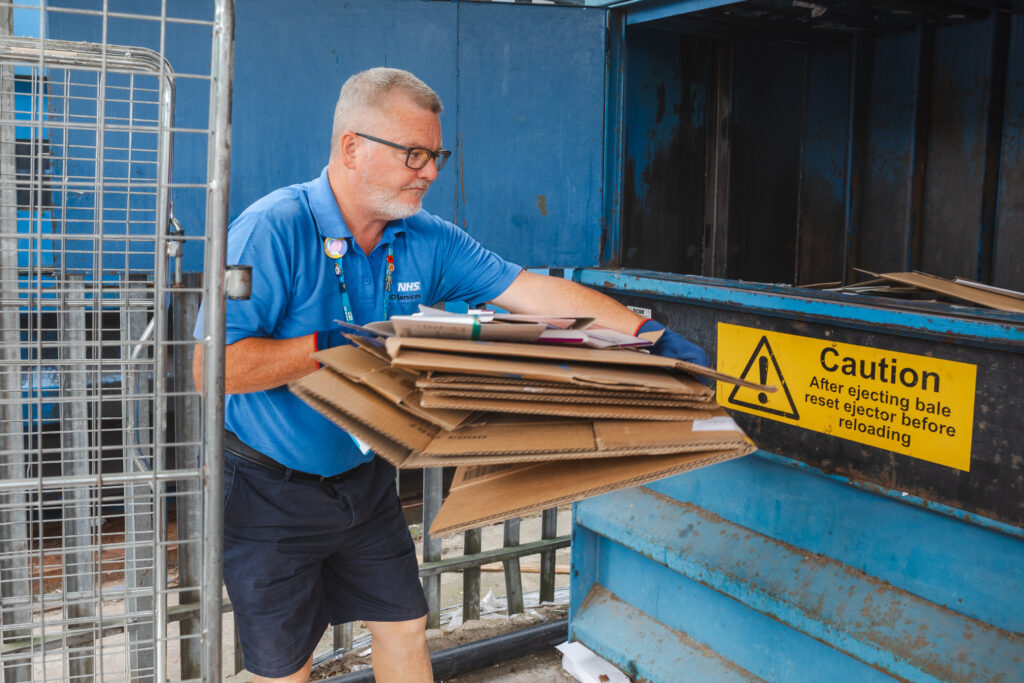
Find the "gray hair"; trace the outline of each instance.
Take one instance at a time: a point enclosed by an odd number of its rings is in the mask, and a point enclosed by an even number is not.
[[[444,109],[439,97],[434,90],[413,74],[404,70],[385,67],[376,67],[355,74],[348,78],[342,87],[335,108],[331,141],[331,157],[333,157],[340,137],[343,132],[366,124],[366,117],[378,111],[386,98],[393,90],[407,95],[416,105],[439,115]]]

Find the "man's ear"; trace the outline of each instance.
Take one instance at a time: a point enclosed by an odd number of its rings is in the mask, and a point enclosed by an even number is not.
[[[347,130],[340,135],[337,143],[338,147],[336,151],[338,158],[344,166],[350,169],[354,168],[356,164],[356,155],[360,139],[353,131]]]

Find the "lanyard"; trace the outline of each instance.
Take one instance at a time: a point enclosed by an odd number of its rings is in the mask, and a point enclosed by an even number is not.
[[[348,249],[348,243],[345,239],[333,238],[323,238],[324,252],[328,258],[334,261],[334,270],[339,282],[339,288],[342,298],[345,319],[346,323],[354,323],[354,316],[345,281],[342,265],[342,259]],[[392,284],[392,276],[394,269],[393,242],[387,245],[384,291],[383,312],[383,320],[389,320],[389,303]]]

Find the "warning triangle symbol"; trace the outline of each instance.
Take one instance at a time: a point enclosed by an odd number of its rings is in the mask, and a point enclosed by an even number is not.
[[[799,414],[777,361],[766,336],[762,337],[741,374],[741,378],[761,384],[781,386],[782,391],[773,393],[762,392],[736,384],[727,402],[754,410],[793,419],[799,421]]]

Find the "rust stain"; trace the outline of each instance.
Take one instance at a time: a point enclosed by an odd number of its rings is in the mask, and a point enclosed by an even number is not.
[[[542,216],[547,216],[546,196],[540,193],[537,197],[537,205],[538,209]]]

